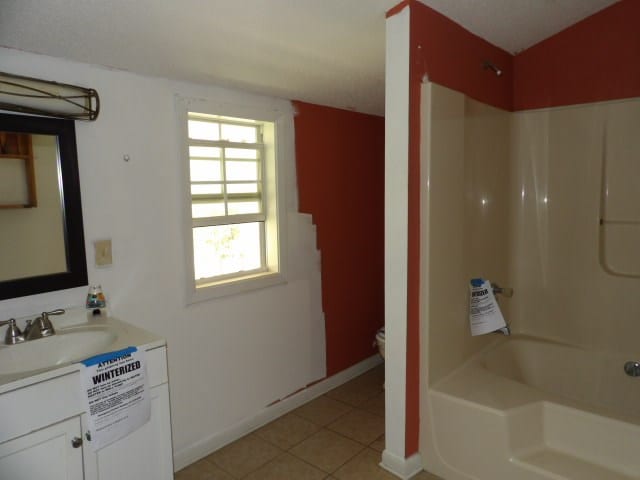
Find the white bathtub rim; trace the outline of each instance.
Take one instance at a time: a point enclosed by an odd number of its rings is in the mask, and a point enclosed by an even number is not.
[[[503,347],[509,340],[551,344],[556,346],[584,351],[593,351],[588,348],[542,337],[520,334],[516,334],[509,337],[500,337],[475,354],[460,366],[431,386],[427,386],[427,396],[434,393],[450,396],[457,401],[469,402],[471,406],[479,406],[498,411],[508,411],[514,408],[524,407],[534,402],[549,402],[616,421],[640,426],[640,416],[615,411],[609,408],[572,398],[533,386],[495,372],[486,367],[483,361],[487,353],[495,349]],[[524,391],[528,391],[533,399],[525,401],[513,407],[502,408],[459,396],[448,391],[448,387],[452,380],[467,370],[475,368],[481,369],[483,373],[492,377],[501,382],[506,382]]]
[[[429,440],[427,445],[422,446],[421,451],[422,460],[424,468],[434,474],[450,480],[483,480],[466,472],[464,472],[450,464],[443,456],[440,450],[440,447],[437,441],[435,429],[432,420],[434,418],[433,403],[430,398],[427,398],[427,405],[428,413],[426,421]]]
[[[452,463],[450,458],[442,452],[438,436],[442,431],[442,424],[438,429],[432,420],[435,414],[434,407],[438,396],[449,405],[456,404],[466,410],[472,411],[474,416],[488,414],[507,423],[506,442],[507,451],[503,451],[503,461],[512,468],[521,469],[539,475],[534,478],[547,479],[563,478],[552,472],[527,463],[524,459],[531,454],[544,450],[549,450],[585,461],[589,461],[594,465],[635,479],[637,466],[632,467],[625,463],[607,461],[600,460],[576,451],[571,443],[570,448],[549,440],[543,432],[543,438],[536,438],[534,443],[518,447],[512,443],[514,440],[509,432],[511,416],[517,421],[519,414],[527,414],[530,409],[534,415],[541,415],[539,420],[542,424],[549,408],[557,414],[566,414],[592,422],[600,422],[605,421],[616,430],[622,429],[631,431],[627,434],[632,438],[640,438],[640,426],[634,425],[575,408],[549,401],[537,401],[507,410],[501,410],[481,406],[472,402],[439,392],[433,392],[428,399],[428,417],[427,421],[428,437],[421,450],[424,467],[435,474],[451,480],[495,480],[505,478],[491,473],[489,477],[475,476],[475,473],[463,470]],[[502,470],[498,465],[496,472]],[[471,429],[478,426],[471,424]],[[516,478],[511,475],[509,479]]]

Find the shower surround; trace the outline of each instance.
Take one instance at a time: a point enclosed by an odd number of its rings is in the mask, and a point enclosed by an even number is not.
[[[640,255],[636,247],[640,239],[640,136],[640,98],[510,113],[435,84],[427,83],[422,86],[421,185],[428,185],[421,195],[421,282],[422,348],[421,453],[426,469],[449,480],[570,479],[639,480],[640,466],[633,445],[640,444],[640,379],[624,375],[624,361],[640,359],[640,294]],[[514,289],[514,297],[498,300],[515,336],[505,339],[493,335],[471,338],[468,325],[467,284],[473,277],[483,277]]]

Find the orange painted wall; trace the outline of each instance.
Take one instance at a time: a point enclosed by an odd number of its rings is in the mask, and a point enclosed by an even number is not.
[[[327,353],[327,376],[332,375],[369,357],[376,351],[372,346],[376,330],[384,325],[384,118],[375,116],[300,102],[294,102],[297,111],[295,121],[296,161],[300,211],[312,214],[317,230],[318,246],[321,252],[323,309],[325,314]]]
[[[518,54],[514,60],[514,109],[519,110],[584,103],[640,96],[640,0],[623,0]]]
[[[426,74],[431,81],[463,93],[476,100],[507,110],[512,110],[513,58],[511,54],[491,44],[485,40],[471,33],[453,21],[432,9],[417,1],[411,1],[410,5],[411,11],[410,29],[411,57],[411,83],[416,86]],[[485,60],[491,61],[504,73],[499,77],[490,70],[481,68]]]

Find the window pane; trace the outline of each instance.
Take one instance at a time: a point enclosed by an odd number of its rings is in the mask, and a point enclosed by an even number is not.
[[[222,185],[218,184],[191,184],[191,195],[222,195]]]
[[[231,215],[248,214],[261,213],[261,202],[257,201],[241,202],[228,202],[228,214]]]
[[[225,161],[226,175],[226,179],[229,181],[258,181],[258,166],[257,162],[235,161]]]
[[[225,124],[221,124],[221,138],[228,141],[235,142],[257,143],[257,128],[252,126],[248,126]]]
[[[243,183],[241,184],[227,184],[227,193],[230,194],[257,193],[258,193],[258,183]]]
[[[258,159],[258,153],[256,149],[227,148],[225,150],[225,157],[235,159]]]
[[[212,158],[219,159],[221,154],[221,149],[217,147],[190,146],[189,147],[189,157],[197,157]]]
[[[220,201],[220,202],[197,202],[192,203],[192,218],[204,218],[211,217],[224,216],[225,214],[224,202]]]
[[[222,181],[221,162],[217,160],[190,160],[190,175],[191,181]]]
[[[193,228],[194,261],[195,278],[198,279],[214,277],[238,272],[255,270],[261,268],[261,236],[262,222]]]
[[[188,120],[188,134],[189,138],[201,140],[207,140],[216,141],[220,139],[219,130],[219,124],[217,123],[193,120]]]

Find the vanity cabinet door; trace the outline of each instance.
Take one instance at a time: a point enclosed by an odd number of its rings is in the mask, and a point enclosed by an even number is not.
[[[149,422],[127,436],[95,452],[91,449],[90,442],[85,442],[84,452],[85,472],[86,480],[173,480],[173,467],[168,384],[164,383],[150,389],[151,401],[151,414]]]
[[[83,480],[82,447],[78,442],[81,437],[81,426],[79,417],[75,417],[50,426],[5,442],[0,443],[0,480],[33,480],[37,479],[58,480]]]

